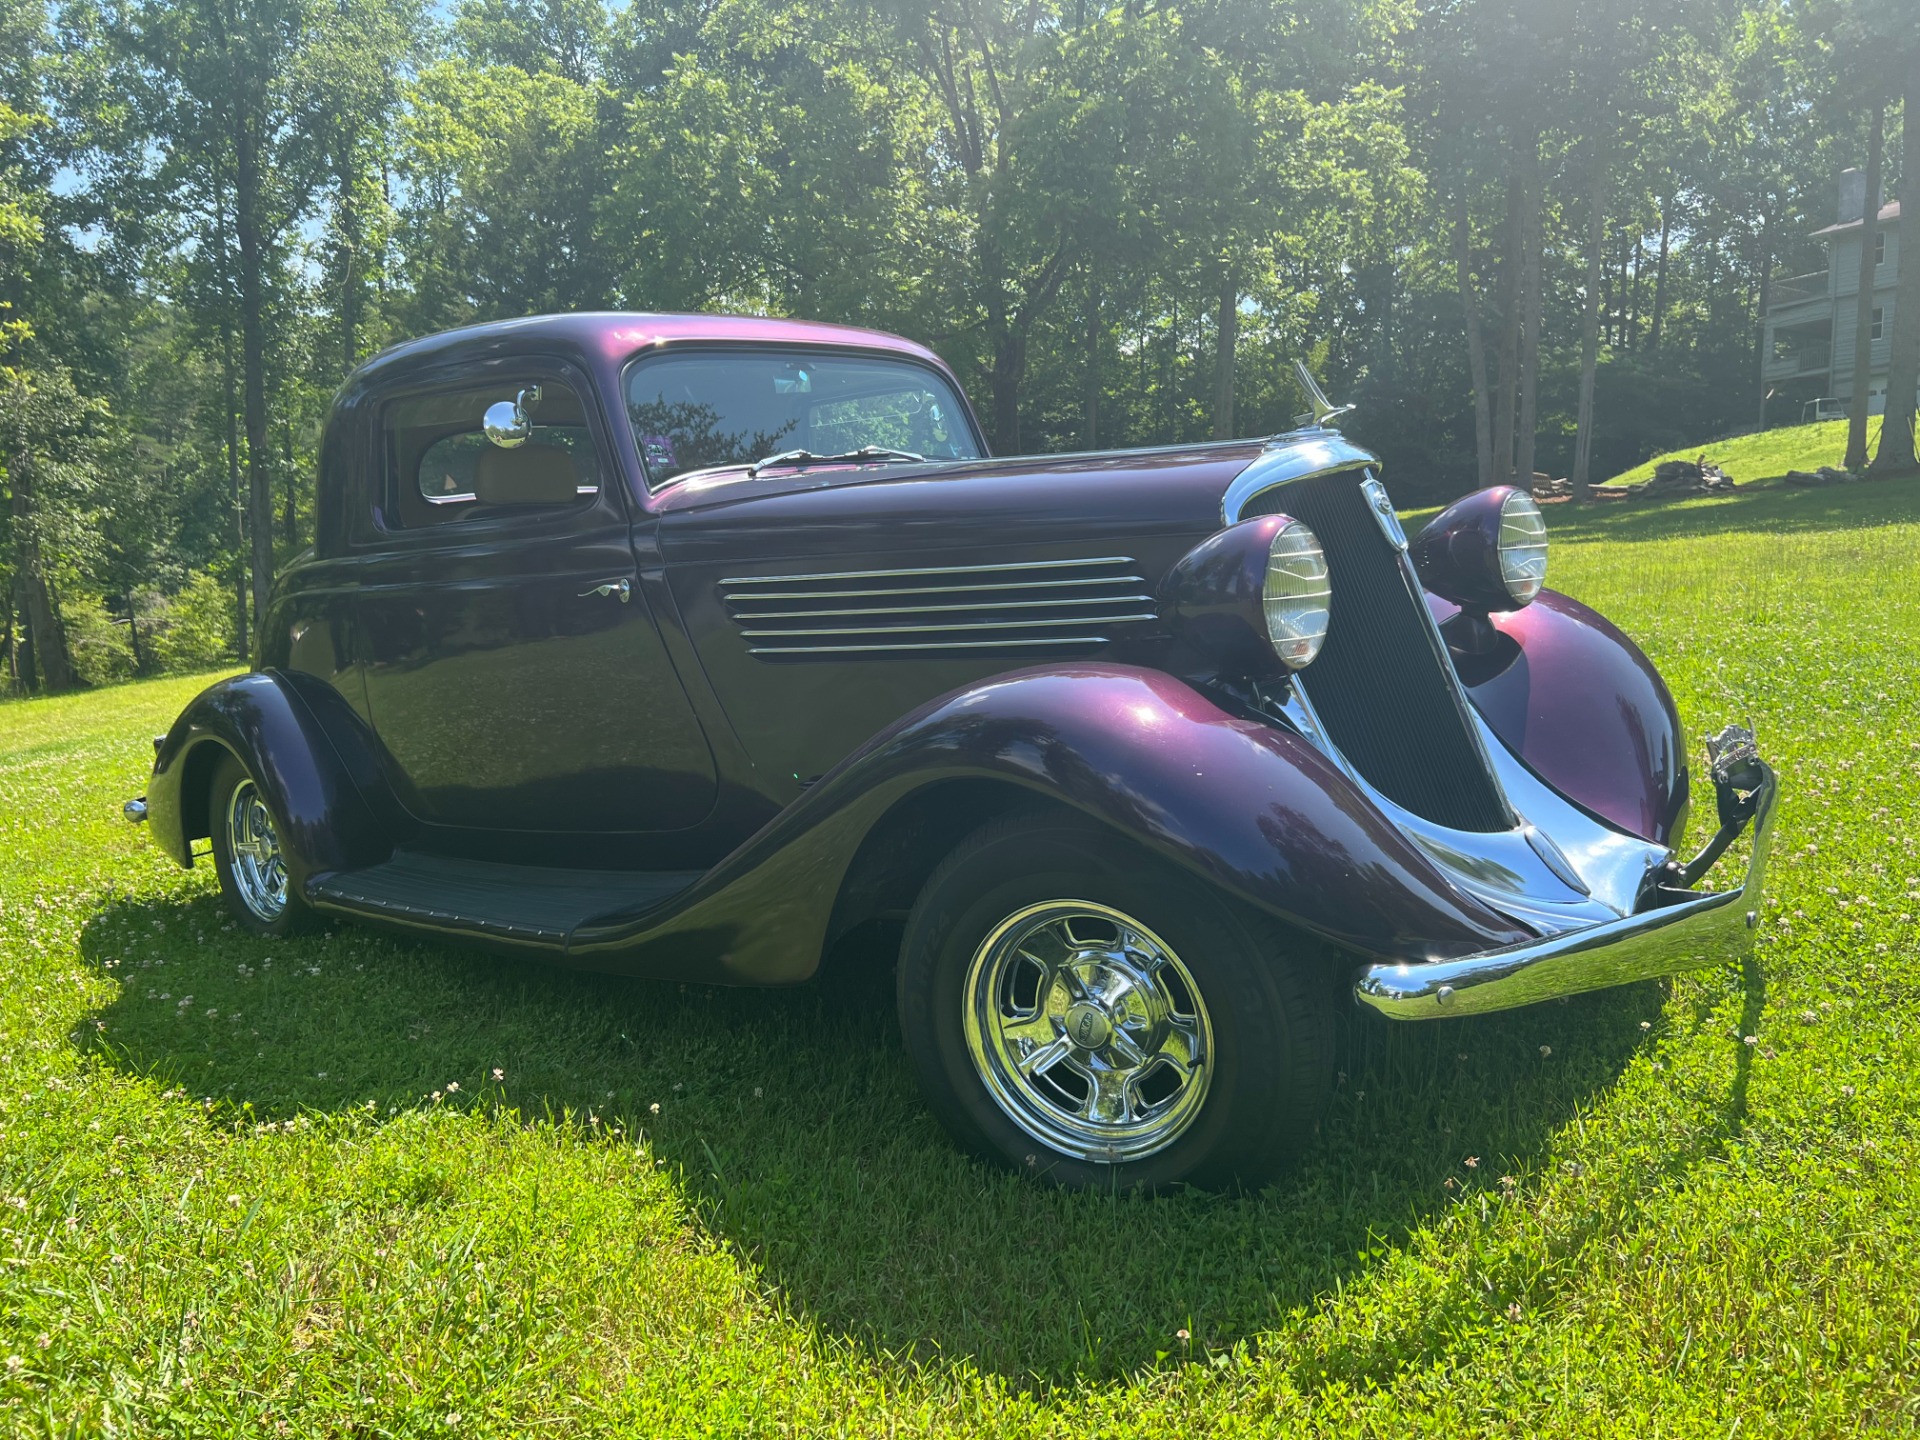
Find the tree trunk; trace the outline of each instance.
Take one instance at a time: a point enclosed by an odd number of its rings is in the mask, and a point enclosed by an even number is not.
[[[1883,163],[1885,104],[1883,99],[1876,101],[1871,117],[1865,183],[1867,196],[1861,242],[1856,310],[1856,331],[1853,358],[1853,386],[1848,415],[1848,438],[1843,467],[1856,473],[1865,468],[1869,460],[1867,439],[1872,361],[1871,316],[1875,275],[1874,238]]]
[[[1509,483],[1514,473],[1514,445],[1518,388],[1517,373],[1525,240],[1523,187],[1517,170],[1510,176],[1507,191],[1508,211],[1505,228],[1506,250],[1501,272],[1499,329],[1496,350],[1496,391],[1493,410],[1493,482]]]
[[[1637,348],[1640,313],[1640,273],[1644,236],[1636,233],[1633,239],[1628,261],[1630,269],[1626,282],[1626,303],[1623,318],[1623,348],[1626,353],[1631,353]]]
[[[1454,217],[1454,245],[1456,269],[1474,398],[1478,488],[1486,488],[1493,483],[1492,426],[1485,348],[1480,321],[1478,296],[1471,272],[1472,252],[1470,223],[1466,199],[1462,196],[1456,202]]]
[[[274,576],[274,528],[266,413],[265,376],[264,254],[261,218],[262,194],[257,117],[246,113],[237,100],[235,134],[235,229],[238,246],[244,418],[247,447],[248,507],[251,543],[253,617],[256,630],[264,616]]]
[[[1904,103],[1902,176],[1900,186],[1903,228],[1899,271],[1892,318],[1888,391],[1878,451],[1872,470],[1879,474],[1900,473],[1920,468],[1915,449],[1916,388],[1920,388],[1920,242],[1914,238],[1920,231],[1920,186],[1920,49],[1917,45],[1908,65]],[[1875,198],[1869,197],[1869,217]]]
[[[1657,354],[1660,349],[1668,286],[1671,228],[1671,199],[1662,200],[1660,242],[1657,262],[1653,311],[1648,340],[1648,354]]]
[[[24,590],[16,578],[14,589],[20,625],[14,644],[14,678],[27,693],[36,693],[38,689],[38,674],[30,620],[27,615]]]
[[[335,164],[338,195],[341,255],[339,321],[343,376],[354,368],[357,358],[361,306],[360,283],[357,271],[361,242],[357,188],[354,160],[357,150],[357,138],[350,128],[341,138]]]
[[[1100,358],[1101,336],[1100,316],[1101,290],[1097,272],[1090,263],[1087,278],[1084,391],[1083,396],[1083,448],[1090,451],[1098,448],[1099,415],[1101,392]]]
[[[245,508],[242,503],[239,470],[238,414],[231,319],[222,315],[222,359],[225,414],[225,453],[230,505],[235,524],[236,635],[240,660],[244,661],[250,653],[248,644],[250,607],[246,551],[247,535]]]
[[[135,590],[130,584],[126,594],[126,610],[129,626],[129,631],[135,674],[142,674],[146,673],[146,662],[141,648]]]
[[[993,422],[993,450],[996,455],[1019,454],[1021,445],[1019,401],[1025,373],[1027,348],[1024,335],[1009,331],[995,343],[990,379]]]
[[[1539,341],[1543,308],[1543,201],[1537,139],[1524,159],[1525,200],[1523,235],[1525,248],[1521,278],[1522,298],[1522,329],[1519,342],[1519,410],[1513,483],[1532,491],[1537,439],[1537,396],[1539,372]]]
[[[283,524],[284,542],[290,551],[298,550],[298,533],[296,491],[296,474],[290,421],[283,420],[281,466],[283,489]]]
[[[33,533],[31,484],[16,467],[12,476],[13,489],[12,516],[16,540],[16,564],[23,604],[23,615],[34,666],[48,693],[60,693],[74,688],[76,682],[62,622],[45,579],[38,539]]]
[[[1759,284],[1755,307],[1756,334],[1754,367],[1760,383],[1760,392],[1758,420],[1761,430],[1766,427],[1769,394],[1765,378],[1766,353],[1765,338],[1765,316],[1770,304],[1771,280],[1773,214],[1771,208],[1764,214],[1760,233],[1758,266]]]
[[[6,437],[14,575],[22,597],[25,625],[37,670],[47,692],[58,693],[74,688],[76,681],[62,621],[47,584],[35,494],[38,467],[28,439],[26,411],[31,391],[26,376],[15,372],[10,383],[19,389],[18,428]]]
[[[1609,170],[1604,142],[1596,142],[1590,203],[1586,292],[1582,318],[1582,351],[1575,455],[1571,477],[1574,502],[1583,504],[1590,499],[1590,468],[1594,419],[1600,312],[1600,294]]]
[[[1217,440],[1231,439],[1234,435],[1235,385],[1235,360],[1239,314],[1236,269],[1229,263],[1223,267],[1216,330],[1213,396],[1213,438]]]
[[[1613,343],[1613,287],[1612,267],[1603,260],[1600,269],[1601,277],[1601,329],[1609,346]]]

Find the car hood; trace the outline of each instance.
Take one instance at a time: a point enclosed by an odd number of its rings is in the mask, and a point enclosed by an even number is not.
[[[695,565],[751,554],[756,560],[902,551],[991,551],[1004,546],[1079,540],[1095,536],[1113,542],[1211,533],[1221,527],[1223,497],[1237,476],[1275,449],[1266,441],[1250,440],[1161,449],[999,458],[940,464],[836,466],[751,479],[738,470],[690,479],[661,493],[654,505],[662,515],[662,542],[668,562]]]

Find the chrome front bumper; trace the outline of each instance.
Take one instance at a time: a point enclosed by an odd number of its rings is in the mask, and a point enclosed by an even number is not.
[[[1777,796],[1776,775],[1763,767],[1763,779],[1754,794],[1751,859],[1744,880],[1738,889],[1709,893],[1667,891],[1668,901],[1617,920],[1447,961],[1373,965],[1359,972],[1354,993],[1363,1004],[1394,1020],[1421,1020],[1480,1014],[1715,965],[1744,957],[1751,950],[1757,925]]]

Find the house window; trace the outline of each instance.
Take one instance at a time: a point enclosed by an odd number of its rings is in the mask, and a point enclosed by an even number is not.
[[[1886,233],[1883,229],[1875,233],[1874,248],[1874,262],[1876,267],[1884,264],[1886,252]]]
[[[1871,312],[1870,339],[1877,342],[1883,338],[1884,330],[1884,307],[1874,307]]]

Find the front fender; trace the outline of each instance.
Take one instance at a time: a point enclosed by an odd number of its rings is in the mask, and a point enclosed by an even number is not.
[[[1158,670],[1087,664],[1019,671],[939,699],[887,729],[840,764],[681,897],[670,916],[611,916],[574,932],[568,954],[584,964],[682,974],[691,956],[657,963],[681,941],[712,945],[729,979],[765,983],[804,979],[816,963],[839,886],[861,841],[891,808],[922,787],[958,780],[998,780],[1066,804],[1251,904],[1364,955],[1404,959],[1450,957],[1531,938],[1529,932],[1460,891],[1312,745],[1289,731],[1230,714],[1185,683]]]
[[[302,894],[309,875],[379,863],[391,854],[392,837],[376,817],[331,738],[291,676],[267,670],[216,682],[187,705],[159,746],[147,796],[149,824],[156,842],[181,866],[192,865],[191,841],[211,833],[205,788],[222,754],[237,756],[259,784],[283,828],[281,846],[292,882]]]
[[[1659,673],[1635,643],[1598,612],[1558,592],[1543,590],[1535,601],[1518,611],[1494,614],[1491,621],[1508,644],[1483,661],[1458,656],[1471,700],[1498,736],[1543,780],[1580,806],[1632,834],[1659,844],[1677,844],[1685,827],[1690,781],[1684,736],[1675,703]]]

